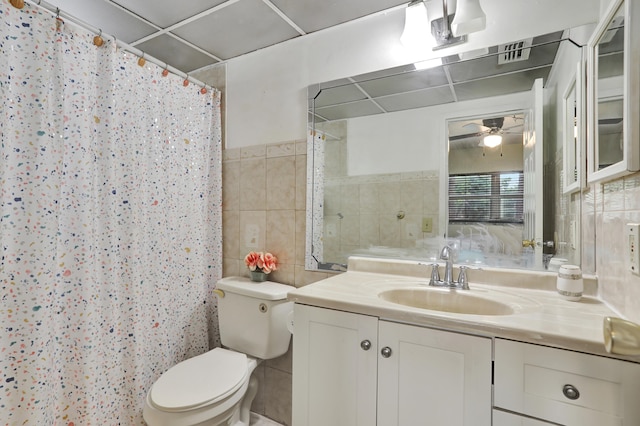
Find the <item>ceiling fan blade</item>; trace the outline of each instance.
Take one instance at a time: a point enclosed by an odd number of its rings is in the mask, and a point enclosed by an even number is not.
[[[490,130],[490,128],[485,126],[478,123],[471,122],[461,126],[464,128],[472,128],[476,129],[476,132],[478,132]]]
[[[449,136],[449,141],[453,141],[467,139],[480,136],[484,133],[478,132],[475,133],[463,134],[459,135]]]
[[[503,127],[502,129],[503,131],[507,131],[513,129],[520,129],[519,133],[520,132],[521,132],[523,128],[523,125],[521,124],[517,124],[512,126],[507,127]]]

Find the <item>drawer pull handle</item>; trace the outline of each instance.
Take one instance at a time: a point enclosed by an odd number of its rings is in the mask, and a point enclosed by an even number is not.
[[[577,400],[580,396],[578,389],[574,386],[570,384],[566,384],[563,388],[563,392],[564,396],[571,400]]]

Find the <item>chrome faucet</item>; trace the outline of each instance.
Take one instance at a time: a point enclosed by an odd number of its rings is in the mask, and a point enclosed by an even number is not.
[[[447,245],[441,250],[440,259],[445,261],[444,279],[440,279],[439,270],[439,265],[436,263],[432,264],[432,269],[431,278],[429,284],[431,286],[445,287],[469,290],[467,272],[467,266],[459,266],[459,273],[457,282],[453,277],[453,249]]]
[[[445,261],[445,272],[443,282],[443,284],[447,286],[451,286],[451,284],[455,284],[452,271],[453,267],[452,251],[451,246],[445,245],[441,251],[440,255],[440,259]]]

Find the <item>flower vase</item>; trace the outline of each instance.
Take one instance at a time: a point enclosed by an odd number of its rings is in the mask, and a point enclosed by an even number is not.
[[[264,271],[250,271],[251,280],[255,282],[263,282],[267,280],[267,275]]]

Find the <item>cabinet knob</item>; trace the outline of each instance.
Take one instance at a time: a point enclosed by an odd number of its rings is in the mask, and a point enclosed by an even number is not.
[[[385,347],[381,349],[381,353],[382,357],[387,358],[388,358],[391,356],[392,352],[391,348],[387,347]]]
[[[363,340],[360,345],[363,350],[368,351],[371,347],[371,342],[368,340]]]
[[[578,389],[574,386],[570,384],[566,384],[563,388],[563,392],[564,396],[571,400],[577,400],[580,396]]]

